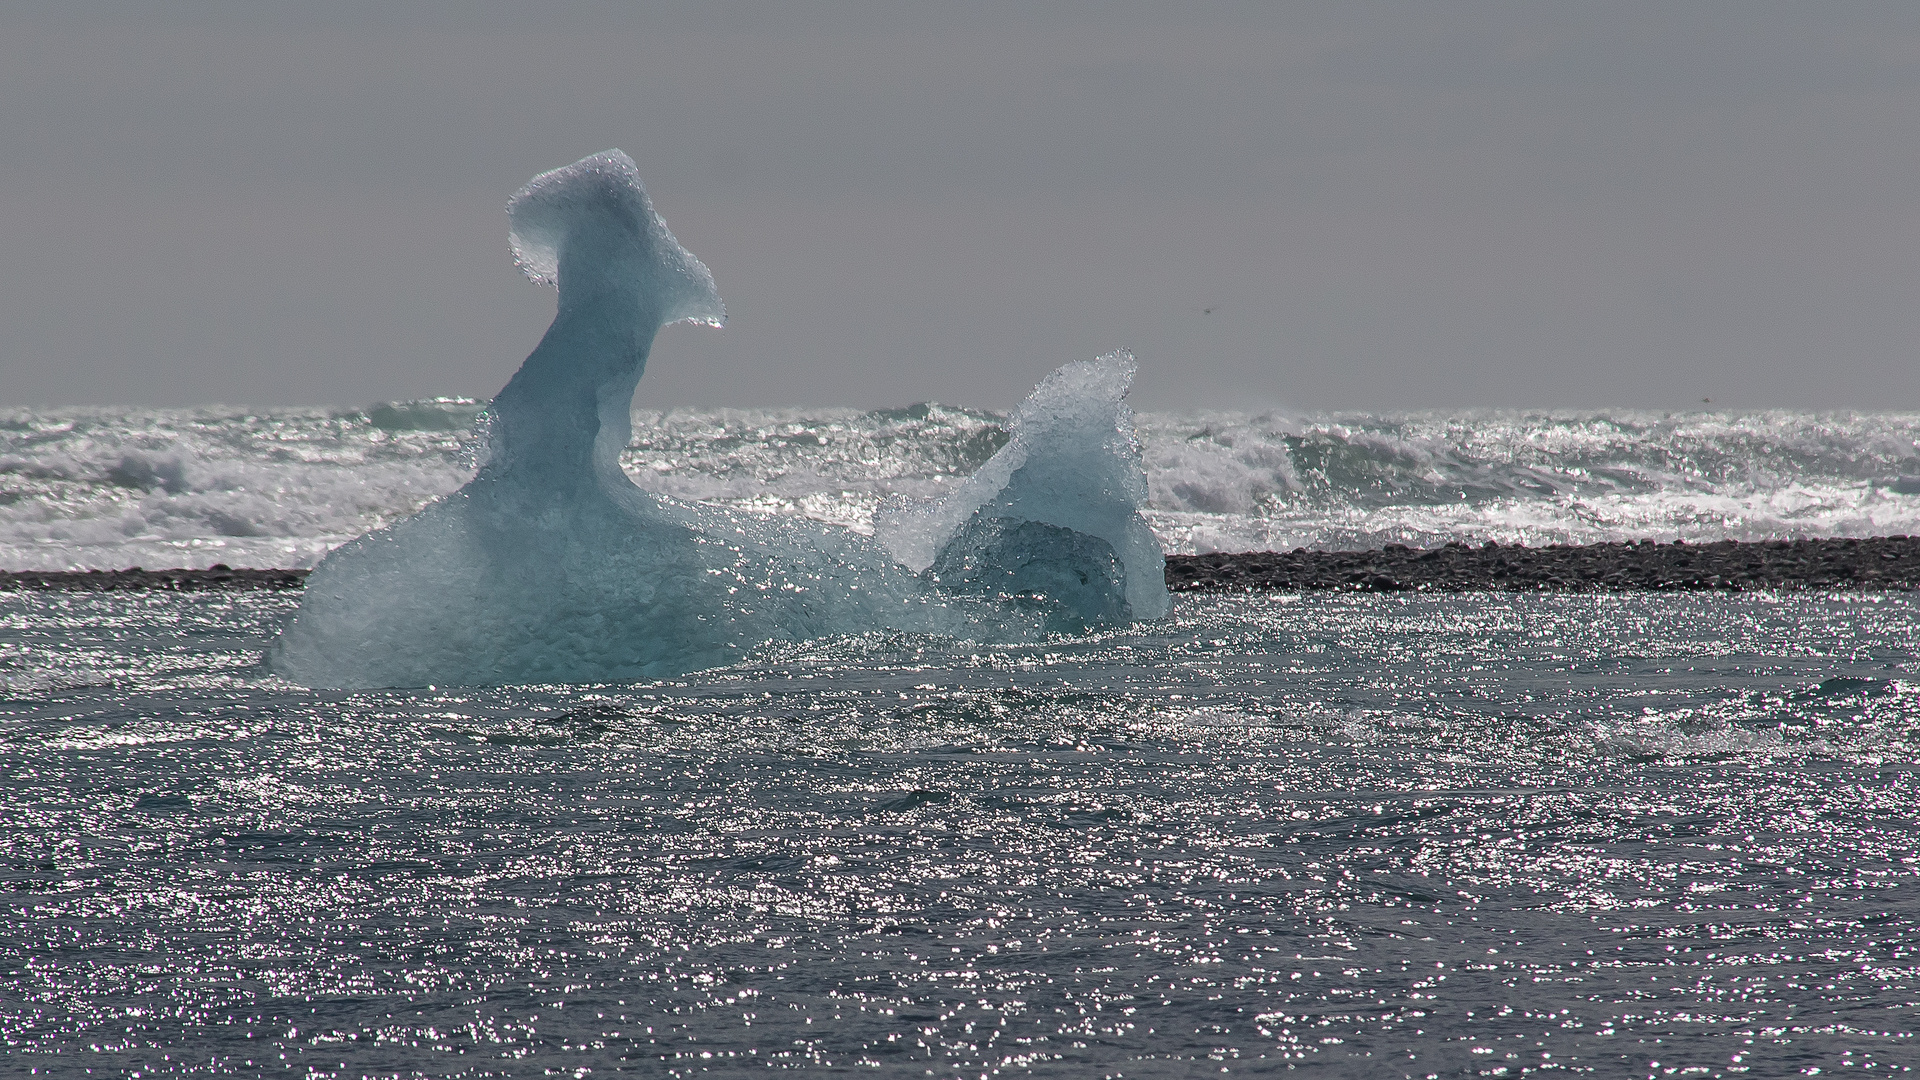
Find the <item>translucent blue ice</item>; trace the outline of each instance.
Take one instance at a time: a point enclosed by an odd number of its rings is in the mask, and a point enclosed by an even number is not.
[[[1139,512],[1149,494],[1127,395],[1136,368],[1131,354],[1118,352],[1094,360],[1067,364],[1049,375],[1013,414],[1010,441],[961,486],[940,501],[887,507],[876,523],[876,535],[901,564],[930,574],[943,587],[1009,595],[1042,594],[1091,621],[1106,622],[1164,616],[1170,604],[1164,581],[1164,551]]]
[[[604,681],[662,676],[738,660],[761,643],[883,630],[1007,639],[1161,614],[1167,609],[1159,547],[1138,516],[1146,488],[1124,401],[1132,361],[1116,357],[1065,367],[1042,384],[1016,417],[1014,440],[947,500],[921,512],[914,555],[931,543],[929,559],[898,561],[880,543],[846,530],[787,519],[756,518],[674,501],[638,490],[618,466],[630,434],[630,403],[658,329],[678,321],[720,326],[725,312],[708,269],[675,240],[651,205],[630,157],[611,150],[537,177],[508,206],[515,259],[531,279],[559,286],[558,314],[542,341],[490,406],[489,456],[472,482],[413,517],[350,542],[323,559],[308,581],[301,607],[269,655],[274,670],[304,684],[344,687]]]

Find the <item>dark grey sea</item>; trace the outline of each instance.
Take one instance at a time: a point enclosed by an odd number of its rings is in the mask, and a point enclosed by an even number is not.
[[[1919,853],[1920,603],[1909,595],[1181,596],[1168,622],[1015,648],[881,635],[770,649],[743,665],[654,684],[364,692],[304,691],[259,670],[263,648],[295,601],[285,594],[0,594],[0,899],[0,1070],[15,1075],[408,1077],[757,1075],[770,1070],[912,1077],[1302,1075],[1350,1077],[1699,1076],[1908,1073],[1920,1060]]]

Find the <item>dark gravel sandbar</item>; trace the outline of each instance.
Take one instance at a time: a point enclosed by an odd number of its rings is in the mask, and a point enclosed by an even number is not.
[[[0,571],[0,589],[104,591],[146,590],[197,591],[244,589],[295,589],[303,586],[309,571],[302,569],[236,569],[218,564],[208,569],[174,569],[150,571],[139,568],[105,571]]]
[[[1650,541],[1534,547],[1450,543],[1440,548],[1414,549],[1400,544],[1362,552],[1295,551],[1169,556],[1165,579],[1173,591],[1261,590],[1436,591],[1577,591],[1837,589],[1868,590],[1912,590],[1920,587],[1920,537],[1891,536],[1876,538],[1661,544]]]
[[[1165,581],[1173,591],[1580,591],[1821,589],[1920,590],[1920,537],[1894,536],[1878,538],[1659,544],[1651,541],[1535,547],[1450,543],[1440,548],[1416,549],[1401,545],[1360,552],[1295,551],[1168,556]],[[238,569],[217,565],[205,570],[0,571],[0,589],[109,591],[148,590],[298,589],[310,571],[298,569]]]

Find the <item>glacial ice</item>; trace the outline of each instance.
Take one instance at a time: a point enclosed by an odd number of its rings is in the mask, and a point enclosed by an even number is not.
[[[1140,513],[1149,495],[1127,394],[1137,367],[1130,353],[1116,352],[1098,359],[1067,364],[1049,375],[1012,415],[1011,439],[968,480],[945,498],[918,504],[894,503],[876,521],[876,536],[901,563],[951,589],[969,589],[1015,596],[1037,592],[1064,604],[1091,622],[1162,617],[1168,609],[1163,550]]]
[[[1006,640],[1165,613],[1160,549],[1138,513],[1147,489],[1123,396],[1133,373],[1131,359],[1117,356],[1063,368],[1043,382],[1015,417],[1013,440],[947,499],[924,508],[901,508],[887,531],[904,558],[856,532],[803,521],[752,517],[643,492],[621,471],[618,457],[631,436],[631,401],[658,329],[676,321],[721,326],[725,312],[708,269],[673,237],[649,201],[632,160],[616,149],[541,175],[514,196],[508,207],[515,261],[531,279],[559,287],[558,313],[542,341],[489,407],[488,456],[471,482],[412,517],[359,538],[328,554],[310,577],[300,607],[269,653],[273,670],[306,685],[345,687],[611,681],[662,676],[739,660],[762,643],[884,630]]]

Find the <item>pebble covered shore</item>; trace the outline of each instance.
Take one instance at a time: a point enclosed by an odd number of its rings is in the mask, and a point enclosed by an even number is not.
[[[103,591],[145,590],[198,591],[217,589],[293,589],[303,586],[309,571],[302,569],[237,569],[218,564],[208,569],[172,569],[151,571],[140,568],[105,571],[0,571],[0,589]]]
[[[1296,551],[1168,556],[1165,579],[1173,591],[1576,591],[1820,589],[1920,590],[1920,537],[1893,536],[1881,538],[1661,544],[1652,541],[1536,547],[1454,543],[1426,550],[1394,545],[1371,551]],[[111,591],[125,590],[296,589],[304,585],[308,571],[297,569],[237,569],[219,565],[204,570],[0,571],[0,589]]]
[[[1464,592],[1471,591],[1583,591],[1823,589],[1911,590],[1920,587],[1920,538],[1888,537],[1662,545],[1651,541],[1533,547],[1453,543],[1425,550],[1396,545],[1363,552],[1296,551],[1169,556],[1166,582],[1175,591],[1230,590],[1306,591],[1311,590]]]

